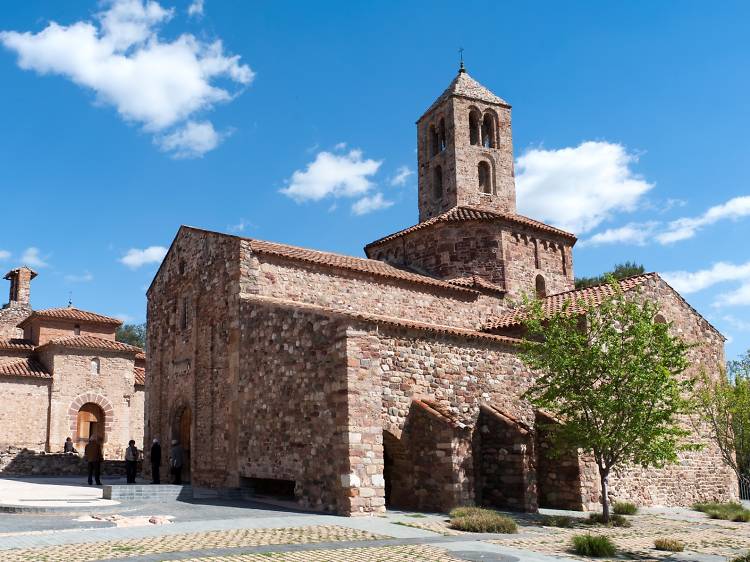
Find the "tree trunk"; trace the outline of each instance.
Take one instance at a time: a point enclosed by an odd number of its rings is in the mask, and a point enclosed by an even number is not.
[[[608,485],[609,470],[599,467],[601,487],[602,518],[603,523],[607,524],[610,520],[610,516],[608,492],[609,492]]]

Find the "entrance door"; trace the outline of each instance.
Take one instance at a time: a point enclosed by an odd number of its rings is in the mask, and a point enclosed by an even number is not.
[[[178,440],[184,452],[184,463],[182,471],[182,478],[183,482],[189,483],[191,479],[191,454],[190,450],[191,444],[191,433],[192,417],[191,410],[187,405],[178,412],[173,431],[174,439]]]
[[[104,441],[104,414],[102,410],[98,405],[91,403],[87,403],[82,406],[77,415],[77,420],[76,445],[79,450],[85,447],[92,436],[96,436],[101,445]]]

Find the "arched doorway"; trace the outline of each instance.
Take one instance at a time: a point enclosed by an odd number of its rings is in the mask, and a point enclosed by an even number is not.
[[[190,483],[191,461],[191,439],[192,413],[190,407],[186,405],[177,409],[173,422],[172,429],[172,439],[177,440],[184,450],[184,463],[182,471],[182,479],[183,483]]]
[[[103,410],[99,405],[92,403],[86,403],[80,407],[77,414],[76,425],[76,445],[78,449],[85,448],[86,444],[90,441],[91,437],[96,436],[100,443],[103,443],[105,439],[105,416]]]

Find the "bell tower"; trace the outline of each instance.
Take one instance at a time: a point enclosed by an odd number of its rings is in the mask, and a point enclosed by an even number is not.
[[[511,106],[469,76],[462,63],[457,76],[417,122],[419,221],[423,222],[458,206],[466,206],[501,213],[515,214],[516,208],[511,123]]]

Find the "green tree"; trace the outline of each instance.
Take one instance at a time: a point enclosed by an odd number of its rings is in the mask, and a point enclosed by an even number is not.
[[[587,277],[579,277],[575,279],[575,289],[584,288],[605,283],[610,276],[618,280],[645,273],[645,269],[643,265],[628,261],[623,263],[615,265],[612,271],[599,276]]]
[[[698,445],[685,442],[689,432],[679,424],[679,416],[689,412],[693,382],[680,376],[688,366],[686,355],[689,345],[669,333],[667,324],[653,322],[659,308],[655,303],[639,298],[626,298],[616,281],[609,278],[615,294],[598,305],[577,304],[583,308],[584,314],[572,314],[568,305],[551,316],[546,315],[539,301],[528,302],[527,335],[523,344],[522,356],[527,365],[539,372],[539,376],[524,396],[534,405],[552,414],[560,423],[551,428],[554,450],[561,451],[580,448],[592,454],[598,468],[602,491],[603,521],[609,522],[609,477],[613,468],[627,465],[658,466],[677,461],[679,451],[698,449]]]
[[[750,349],[740,359],[728,362],[726,373],[722,373],[718,379],[713,379],[704,374],[696,392],[699,409],[703,419],[708,425],[713,439],[720,451],[723,460],[735,473],[739,481],[750,485]]]
[[[146,342],[146,323],[140,324],[123,324],[117,329],[116,336],[117,341],[138,347],[145,348]]]

